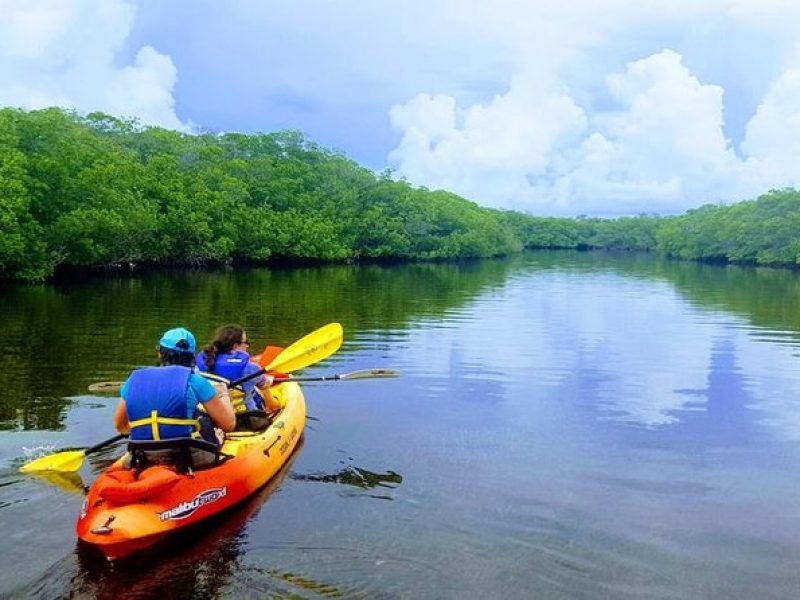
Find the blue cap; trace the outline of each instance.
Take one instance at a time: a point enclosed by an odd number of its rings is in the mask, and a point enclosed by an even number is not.
[[[164,349],[176,351],[182,353],[194,353],[196,348],[196,343],[194,335],[187,329],[181,327],[171,329],[164,333],[158,344]]]

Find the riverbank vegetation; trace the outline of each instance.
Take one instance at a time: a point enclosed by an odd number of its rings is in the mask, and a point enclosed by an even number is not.
[[[449,192],[416,188],[385,173],[378,175],[335,152],[319,147],[294,130],[262,135],[226,134],[191,134],[140,126],[135,122],[97,113],[84,116],[55,108],[37,111],[0,109],[0,279],[43,280],[59,269],[131,265],[203,264],[308,259],[326,260],[383,259],[420,260],[502,256],[528,248],[597,248],[660,252],[680,258],[774,264],[800,263],[800,192],[789,190],[772,192],[756,200],[728,206],[708,205],[675,217],[643,216],[617,219],[547,218],[485,208]]]

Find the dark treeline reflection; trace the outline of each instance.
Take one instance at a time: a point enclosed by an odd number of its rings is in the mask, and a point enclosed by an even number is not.
[[[180,324],[194,330],[200,344],[206,343],[217,326],[226,322],[241,322],[255,341],[254,354],[267,343],[286,345],[327,322],[338,321],[344,325],[346,343],[338,357],[359,348],[358,332],[383,332],[388,342],[420,319],[438,319],[516,274],[548,270],[572,270],[616,273],[620,276],[664,280],[695,306],[731,311],[758,327],[784,331],[791,336],[800,330],[800,279],[795,271],[688,263],[645,255],[566,251],[539,251],[499,260],[384,266],[341,265],[286,269],[233,269],[211,272],[177,270],[119,279],[99,279],[53,285],[4,287],[0,293],[4,307],[0,319],[4,365],[0,372],[0,427],[7,429],[61,429],[69,397],[83,394],[91,381],[123,379],[133,366],[153,363],[156,342],[162,330]]]
[[[489,287],[502,285],[511,272],[524,266],[523,256],[510,260],[475,261],[459,264],[417,264],[394,266],[360,266],[342,265],[287,269],[233,269],[211,272],[177,270],[119,279],[96,278],[78,283],[31,286],[10,286],[0,289],[2,303],[0,348],[5,358],[0,374],[0,427],[7,429],[61,429],[69,397],[83,394],[91,381],[123,379],[134,366],[154,363],[156,342],[164,329],[181,324],[193,330],[200,346],[208,341],[216,327],[228,321],[244,324],[255,343],[251,351],[256,354],[267,343],[286,345],[331,320],[343,323],[346,343],[339,355],[358,348],[358,331],[380,329],[389,337],[420,318],[436,318],[474,298]]]

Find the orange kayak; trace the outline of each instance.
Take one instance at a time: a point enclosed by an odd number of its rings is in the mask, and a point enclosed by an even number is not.
[[[76,525],[77,534],[82,541],[98,548],[110,560],[124,557],[160,541],[171,533],[201,521],[246,499],[266,484],[288,460],[300,440],[305,423],[306,407],[301,388],[297,383],[288,382],[269,388],[283,406],[267,429],[261,433],[237,432],[229,434],[222,448],[222,453],[231,457],[218,466],[183,474],[164,466],[152,466],[142,470],[135,479],[133,471],[123,468],[120,459],[100,475],[89,490]]]

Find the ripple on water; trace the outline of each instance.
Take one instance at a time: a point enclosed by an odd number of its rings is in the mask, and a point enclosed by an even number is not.
[[[409,555],[399,555],[393,552],[390,543],[378,551],[366,551],[357,547],[339,546],[315,546],[296,544],[263,544],[252,547],[248,555],[248,565],[242,565],[242,576],[231,582],[230,589],[234,596],[255,592],[264,593],[275,588],[276,583],[286,586],[301,597],[318,597],[379,599],[425,597],[433,594],[438,597],[456,597],[460,585],[446,573],[442,573],[434,562]],[[410,582],[436,582],[426,590]],[[274,565],[268,568],[253,565],[253,561]],[[281,567],[284,563],[293,567]]]

